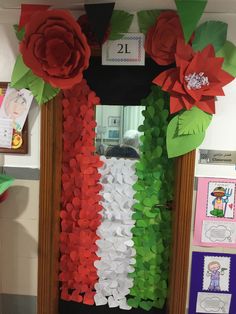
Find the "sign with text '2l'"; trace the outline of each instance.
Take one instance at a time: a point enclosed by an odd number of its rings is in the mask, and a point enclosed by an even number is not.
[[[116,40],[113,41],[109,40],[104,43],[102,47],[102,65],[128,65],[130,66],[135,65],[135,66],[139,65],[141,66],[145,65],[145,61],[144,38],[144,34],[140,33],[126,33],[122,39]]]

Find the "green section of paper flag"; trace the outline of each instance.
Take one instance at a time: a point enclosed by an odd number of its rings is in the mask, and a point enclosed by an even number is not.
[[[137,182],[132,186],[135,191],[134,199],[135,199],[133,219],[136,220],[135,226],[132,230],[136,253],[135,272],[128,275],[133,278],[134,284],[130,291],[129,305],[135,308],[139,307],[148,311],[153,307],[162,308],[165,302],[168,288],[167,284],[169,273],[169,259],[171,235],[171,211],[167,204],[172,200],[172,195],[174,167],[173,160],[167,158],[166,141],[166,132],[169,116],[169,95],[161,91],[160,87],[154,86],[151,93],[146,99],[141,101],[141,105],[146,108],[142,113],[145,118],[143,124],[138,130],[145,134],[141,137],[142,144],[140,148],[141,152],[140,159],[136,165]]]
[[[203,13],[207,3],[207,0],[175,0],[176,5],[177,9],[181,22],[184,34],[185,40],[187,42],[188,42],[196,27]]]

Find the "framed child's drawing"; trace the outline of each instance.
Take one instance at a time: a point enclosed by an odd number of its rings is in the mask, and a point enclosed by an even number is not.
[[[33,98],[32,94],[26,89],[18,91],[15,89],[8,87],[6,83],[0,83],[0,88],[1,92],[0,99],[0,153],[21,154],[27,154],[28,150],[28,121],[27,117]]]

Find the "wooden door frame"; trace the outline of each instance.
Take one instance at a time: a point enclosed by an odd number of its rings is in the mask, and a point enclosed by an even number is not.
[[[59,292],[58,286],[59,260],[60,206],[61,184],[62,139],[62,108],[58,97],[42,107],[41,114],[41,153],[40,176],[39,229],[39,246],[38,269],[38,285],[37,314],[58,314]],[[171,265],[168,302],[168,314],[182,314],[186,312],[186,301],[189,263],[190,237],[191,225],[195,156],[195,151],[194,151],[176,159],[176,174],[175,191],[173,215],[173,235],[171,261]]]

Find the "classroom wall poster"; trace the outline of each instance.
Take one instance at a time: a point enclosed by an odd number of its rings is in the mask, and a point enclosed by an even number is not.
[[[236,255],[204,252],[193,252],[192,255],[191,281],[190,286],[189,309],[189,314],[202,313],[220,313],[231,314],[236,313],[236,298],[235,294],[236,286]]]
[[[216,247],[214,246],[227,247],[236,247],[236,216],[235,212],[236,184],[236,180],[230,179],[206,178],[199,178],[198,183],[196,209],[195,223],[193,244],[200,246],[209,246]]]

